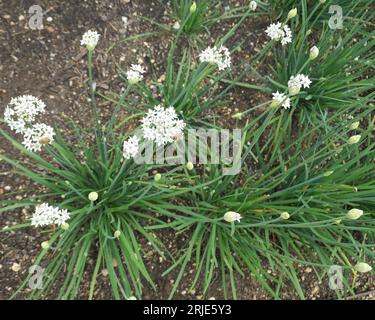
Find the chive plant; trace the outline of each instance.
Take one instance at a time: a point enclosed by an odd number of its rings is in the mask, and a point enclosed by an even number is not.
[[[237,69],[232,63],[231,56],[239,46],[223,47],[247,18],[267,8],[266,2],[258,1],[220,14],[221,1],[172,0],[172,5],[178,25],[166,62],[165,80],[143,82],[146,67],[137,64],[118,69],[126,87],[118,93],[104,94],[97,92],[93,75],[93,57],[100,35],[88,30],[81,42],[87,49],[89,90],[92,120],[88,129],[71,124],[75,145],[57,129],[36,121],[47,107],[37,97],[23,96],[12,99],[1,121],[25,139],[21,143],[4,129],[0,129],[1,135],[28,158],[24,163],[2,154],[0,158],[15,168],[17,172],[38,184],[44,191],[25,200],[0,200],[0,212],[36,207],[30,222],[2,229],[2,233],[32,226],[42,227],[44,240],[34,265],[47,263],[42,289],[30,291],[30,298],[44,298],[54,294],[61,299],[94,298],[99,272],[106,270],[114,299],[142,298],[145,285],[156,289],[155,281],[149,275],[141,239],[149,243],[157,254],[167,259],[170,265],[163,275],[176,271],[176,277],[168,298],[174,297],[178,288],[186,285],[185,272],[193,266],[193,278],[188,289],[199,289],[206,294],[219,273],[225,298],[241,298],[237,293],[236,278],[251,275],[275,298],[279,299],[286,285],[291,285],[301,299],[307,296],[299,277],[299,265],[310,266],[320,280],[325,279],[330,266],[339,265],[344,268],[343,290],[335,292],[339,298],[355,293],[355,281],[359,273],[370,271],[374,258],[375,190],[373,157],[375,146],[373,138],[375,101],[372,70],[375,60],[373,49],[375,43],[371,20],[373,13],[367,10],[368,1],[341,1],[346,14],[343,29],[332,31],[324,17],[331,1],[279,1],[288,12],[280,13],[275,1],[268,1],[280,22],[275,21],[266,30],[267,42]],[[236,127],[242,128],[241,170],[237,176],[224,175],[225,164],[185,165],[136,163],[135,158],[140,143],[149,140],[160,147],[184,138],[183,131],[187,128],[219,128],[212,110],[229,103],[228,94],[237,86],[262,92],[262,103],[234,115]],[[184,35],[196,35],[220,20],[240,18],[225,35],[204,48],[200,39],[194,36],[194,49],[183,45]],[[156,230],[186,234],[190,239],[176,255],[170,254],[156,234]],[[114,103],[113,115],[102,125],[96,102],[98,95]],[[141,119],[138,131],[127,131],[127,119]],[[257,77],[257,83],[249,84],[242,79],[250,72]],[[88,269],[90,278],[88,292],[81,291]],[[17,296],[29,283],[31,273],[12,297]],[[124,107],[132,113],[126,120],[119,117]]]
[[[163,245],[154,235],[145,230],[146,221],[161,221],[147,214],[147,209],[137,200],[142,199],[153,203],[164,202],[171,189],[159,186],[153,174],[153,166],[145,164],[141,166],[124,157],[123,142],[126,137],[114,129],[117,111],[103,129],[100,123],[96,102],[95,84],[93,77],[93,57],[96,41],[90,41],[92,33],[87,41],[82,44],[87,45],[88,69],[91,107],[93,123],[94,142],[89,139],[90,130],[77,127],[72,121],[74,139],[79,145],[73,145],[56,129],[54,140],[45,146],[45,157],[28,149],[5,131],[0,129],[2,136],[21,152],[30,159],[24,163],[14,160],[5,155],[1,155],[1,159],[14,167],[18,173],[30,179],[48,191],[24,201],[4,200],[0,202],[2,212],[27,206],[48,209],[51,219],[60,212],[47,205],[47,201],[68,212],[71,219],[50,227],[44,227],[46,241],[42,242],[42,248],[34,263],[38,265],[47,262],[42,290],[31,290],[30,298],[46,297],[59,278],[64,277],[56,297],[62,299],[72,299],[85,295],[92,300],[99,271],[106,269],[113,294],[116,299],[128,299],[134,296],[141,297],[145,279],[148,286],[155,287],[143,260],[143,249],[139,243],[141,236],[150,244],[159,255],[165,256]],[[87,264],[91,256],[95,262],[88,293],[84,293],[80,290]],[[3,233],[17,229],[30,227],[32,222],[3,229]],[[29,284],[30,274],[14,296]],[[120,93],[121,99],[131,90],[131,83],[128,88]],[[43,220],[38,220],[40,225],[44,226],[46,212],[41,212]],[[36,106],[29,106],[29,112]]]

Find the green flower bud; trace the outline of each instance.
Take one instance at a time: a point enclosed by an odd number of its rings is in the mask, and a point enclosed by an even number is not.
[[[41,243],[41,247],[45,250],[49,249],[50,246],[49,245],[48,241],[45,241]]]
[[[68,230],[69,228],[69,224],[67,223],[63,223],[61,226],[62,229],[64,230]]]
[[[353,130],[357,129],[359,127],[360,123],[359,121],[355,121],[357,122],[353,122],[350,126],[350,129]]]
[[[348,144],[355,144],[359,142],[361,138],[361,135],[355,135],[351,136],[348,140]]]
[[[313,60],[317,58],[319,54],[319,49],[315,46],[313,46],[310,50],[310,54],[309,56],[310,60]]]
[[[297,8],[294,8],[290,10],[288,14],[288,19],[294,18],[297,14]]]
[[[355,220],[359,218],[363,215],[363,210],[352,208],[354,209],[349,210],[347,213],[346,218],[353,220]]]
[[[194,1],[190,8],[190,12],[193,13],[196,11],[197,7],[196,1],[195,3]]]
[[[96,192],[90,192],[88,196],[88,198],[91,202],[95,202],[98,198],[98,193]]]
[[[293,87],[288,87],[289,91],[289,95],[291,96],[295,96],[295,95],[299,94],[301,88],[298,86],[291,86]]]
[[[354,267],[354,270],[358,271],[356,272],[364,273],[368,272],[372,270],[372,267],[366,263],[362,262],[358,262]]]
[[[290,214],[287,212],[283,212],[280,214],[280,218],[286,220],[288,220],[290,218]]]
[[[194,166],[192,162],[188,162],[186,165],[187,170],[191,171],[192,169],[193,171]]]

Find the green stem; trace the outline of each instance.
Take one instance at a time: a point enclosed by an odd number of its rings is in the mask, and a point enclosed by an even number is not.
[[[102,162],[106,164],[107,160],[105,149],[105,143],[106,143],[103,139],[102,132],[100,127],[99,116],[98,114],[95,93],[95,89],[93,83],[94,83],[93,78],[93,50],[88,50],[88,67],[89,83],[90,99],[90,103],[94,117],[95,125],[95,136],[98,148]]]

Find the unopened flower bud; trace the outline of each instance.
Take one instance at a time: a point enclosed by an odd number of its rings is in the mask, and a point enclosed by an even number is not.
[[[323,174],[323,175],[327,177],[333,174],[335,172],[333,171],[328,171]]]
[[[358,271],[356,272],[364,273],[368,272],[372,270],[372,267],[366,263],[362,262],[358,262],[354,267],[354,270]]]
[[[159,173],[155,174],[154,179],[156,181],[160,181],[162,176],[160,175],[162,174]]]
[[[294,18],[297,14],[297,8],[294,8],[290,10],[288,14],[288,19]]]
[[[280,218],[286,220],[288,220],[290,218],[290,214],[287,212],[283,212],[280,214]]]
[[[354,208],[354,209],[349,210],[347,213],[346,218],[353,220],[355,220],[359,218],[363,215],[363,210],[357,209]]]
[[[121,234],[121,231],[117,230],[114,232],[114,236],[117,240],[120,236]]]
[[[293,87],[288,87],[289,91],[289,95],[291,96],[295,96],[295,95],[299,94],[301,87],[297,86],[291,86]]]
[[[91,192],[90,194],[89,192],[88,198],[90,201],[95,202],[98,198],[98,193],[96,192]]]
[[[176,21],[173,26],[173,29],[178,30],[180,29],[180,23],[177,21]]]
[[[134,296],[130,296],[127,300],[136,300],[138,299]]]
[[[197,7],[196,1],[195,3],[194,1],[190,8],[190,12],[193,13],[196,11]]]
[[[257,2],[255,1],[251,1],[249,5],[250,9],[250,10],[255,11],[257,7]]]
[[[67,223],[63,223],[62,225],[61,223],[61,228],[64,230],[68,230],[69,228],[69,224]]]
[[[242,119],[242,115],[244,115],[240,112],[235,114],[231,117],[234,119]]]
[[[359,127],[360,123],[359,121],[355,121],[357,122],[353,122],[350,126],[350,129],[353,130],[357,129]]]
[[[309,56],[310,60],[313,60],[317,58],[319,54],[319,50],[318,47],[314,46],[310,49],[310,54]]]
[[[348,140],[348,144],[355,144],[359,142],[361,138],[361,135],[353,135],[355,136],[351,136]]]
[[[273,99],[271,104],[270,105],[271,108],[277,108],[280,104],[280,103],[277,99]]]
[[[41,243],[41,247],[45,250],[49,249],[49,245],[48,241],[45,241]]]
[[[239,213],[231,211],[229,211],[224,214],[223,219],[227,222],[236,222],[234,221],[240,222],[240,219],[242,219],[242,217]]]
[[[192,162],[188,162],[186,165],[187,170],[191,171],[192,169],[193,171],[194,166]]]

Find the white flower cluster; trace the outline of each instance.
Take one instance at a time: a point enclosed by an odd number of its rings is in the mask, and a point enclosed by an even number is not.
[[[46,105],[39,99],[30,95],[24,95],[11,99],[5,110],[4,115],[4,119],[11,129],[17,133],[21,133],[24,137],[23,144],[29,151],[35,152],[41,150],[42,145],[48,144],[52,142],[54,138],[54,131],[52,127],[42,123],[35,123],[36,117],[45,112]]]
[[[270,25],[266,30],[267,35],[273,40],[280,41],[282,45],[292,42],[292,33],[288,25],[281,26],[283,25],[279,22]]]
[[[63,224],[70,218],[70,213],[66,210],[60,209],[56,207],[51,206],[46,203],[40,204],[42,205],[37,206],[32,218],[31,224],[36,227],[50,225],[54,224],[58,225],[62,225]]]
[[[127,78],[130,84],[134,84],[137,83],[143,79],[143,75],[145,72],[145,70],[141,65],[137,64],[132,64],[130,68],[126,73]]]
[[[174,141],[183,135],[183,131],[186,125],[183,120],[178,119],[175,109],[173,107],[169,107],[164,109],[160,104],[153,109],[148,111],[144,118],[142,120],[142,125],[143,135],[146,140],[154,141],[158,146],[161,146]]]
[[[130,137],[127,141],[124,141],[123,148],[123,155],[125,159],[129,159],[134,157],[137,155],[139,148],[139,138],[136,136],[132,136],[134,137]]]
[[[225,69],[230,67],[231,63],[231,59],[229,50],[225,47],[221,46],[222,47],[212,47],[214,48],[209,47],[202,51],[199,56],[201,64],[203,62],[205,62],[217,65],[220,71],[225,70]]]
[[[302,74],[298,74],[295,76],[291,76],[291,77],[288,82],[288,86],[290,95],[293,95],[298,94],[301,88],[309,88],[312,82],[309,78],[308,76]]]
[[[95,31],[88,30],[90,31],[85,32],[82,37],[81,44],[82,46],[86,46],[88,50],[94,50],[99,40],[100,34]]]
[[[286,94],[280,93],[277,91],[271,95],[273,95],[273,100],[277,101],[277,103],[283,107],[285,108],[283,109],[289,109],[290,107],[290,98],[285,95]]]
[[[24,138],[23,145],[30,151],[37,152],[41,150],[42,146],[48,144],[52,142],[54,138],[54,132],[53,128],[45,124],[41,123],[40,124],[36,124],[32,127],[26,129],[24,133]]]
[[[44,102],[37,98],[33,96],[29,95],[24,95],[12,99],[6,108],[4,114],[4,121],[8,124],[10,128],[18,133],[24,133],[26,129],[28,124],[34,122],[37,116],[45,111],[46,106]]]

